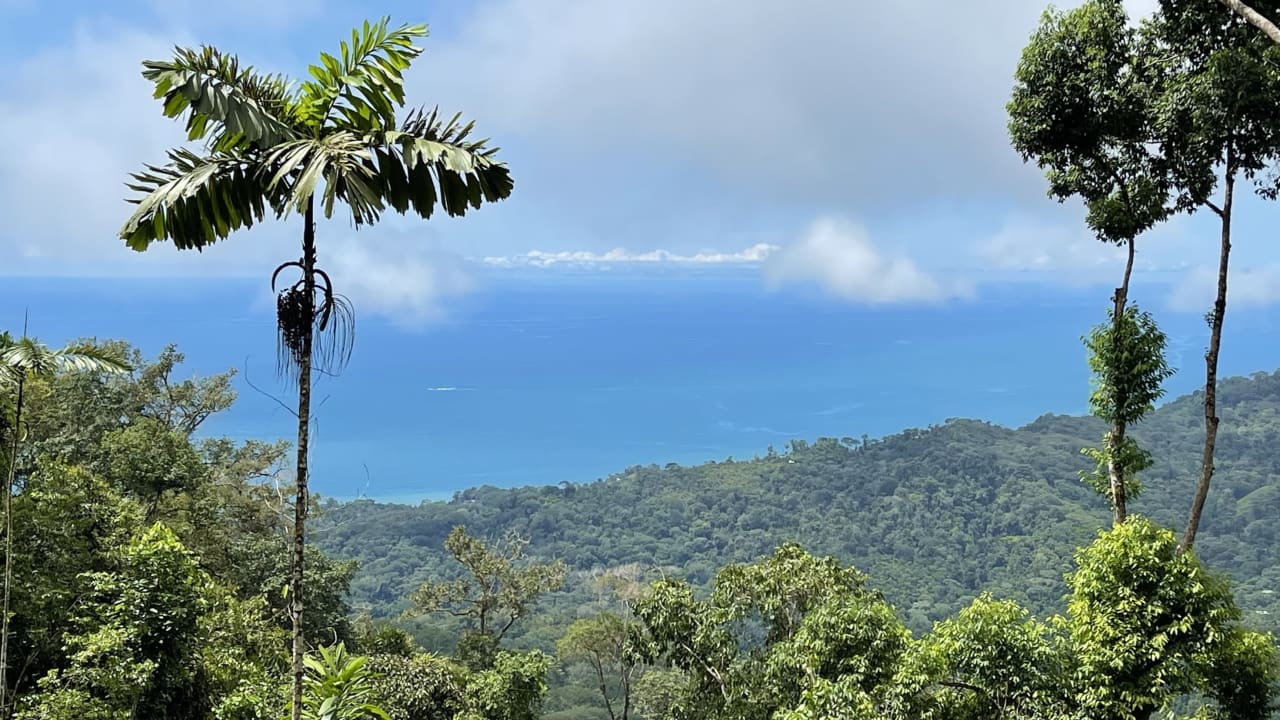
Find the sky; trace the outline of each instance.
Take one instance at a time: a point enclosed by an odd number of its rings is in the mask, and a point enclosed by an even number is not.
[[[173,45],[214,44],[265,70],[305,77],[306,66],[370,14],[387,14],[397,23],[427,22],[432,32],[407,79],[408,103],[460,112],[499,147],[517,182],[512,198],[459,219],[386,217],[379,226],[358,231],[339,218],[320,227],[321,263],[360,308],[412,328],[442,316],[486,269],[515,267],[547,272],[645,266],[733,265],[757,273],[766,286],[814,285],[837,300],[857,304],[944,303],[1010,280],[1107,286],[1117,282],[1123,259],[1088,233],[1080,205],[1047,199],[1041,171],[1023,163],[1008,143],[1004,110],[1019,52],[1037,23],[1043,3],[1025,0],[855,2],[832,0],[745,3],[735,0],[500,0],[413,2],[118,0],[108,3],[50,0],[0,0],[0,134],[7,142],[0,159],[0,276],[136,277],[262,277],[296,253],[298,222],[260,225],[198,255],[160,245],[141,255],[125,248],[114,234],[128,215],[126,176],[185,140],[179,123],[164,119],[139,71],[142,59],[166,57]],[[1151,305],[1198,312],[1211,302],[1217,246],[1214,218],[1182,215],[1142,238],[1138,272],[1165,281]],[[1239,203],[1232,303],[1262,307],[1280,300],[1280,245],[1268,239],[1276,208],[1250,196]],[[1147,0],[1129,3],[1135,18],[1155,6]]]

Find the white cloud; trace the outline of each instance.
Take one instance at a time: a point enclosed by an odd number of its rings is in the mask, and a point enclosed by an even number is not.
[[[408,243],[399,238],[361,233],[358,237],[348,236],[328,245],[318,259],[321,266],[333,277],[335,291],[350,297],[358,313],[370,313],[385,317],[403,328],[416,328],[446,316],[445,302],[470,292],[475,285],[460,257],[420,243]]]
[[[1122,246],[1098,240],[1083,224],[1083,219],[1067,215],[1036,217],[1015,213],[1008,217],[995,233],[975,241],[971,247],[972,257],[978,262],[984,281],[1015,277],[1071,286],[1112,285],[1120,282],[1126,260],[1126,249]],[[1216,228],[1204,228],[1205,217],[1176,216],[1137,238],[1134,270],[1135,278],[1180,276],[1192,266],[1204,247],[1204,232],[1216,233]]]
[[[508,256],[487,256],[480,259],[483,264],[499,267],[533,267],[548,268],[558,266],[586,267],[615,264],[681,264],[704,265],[729,264],[759,264],[777,250],[777,246],[765,243],[759,243],[748,248],[735,252],[725,252],[709,251],[688,255],[671,252],[663,249],[641,252],[632,252],[620,247],[603,253],[588,251],[569,251],[551,252],[536,250],[521,254]]]
[[[849,300],[870,303],[885,303],[935,301],[968,294],[967,288],[960,285],[946,285],[921,269],[908,257],[885,257],[874,245],[863,228],[841,218],[825,217],[814,222],[802,238],[771,256],[765,266],[766,280],[773,285],[794,282],[815,281],[834,296]]]
[[[253,242],[234,237],[201,253],[177,251],[163,243],[142,254],[129,250],[115,235],[134,208],[125,201],[133,192],[125,187],[130,173],[142,169],[144,163],[162,163],[165,150],[186,140],[180,123],[164,118],[148,84],[140,75],[142,58],[167,56],[174,41],[183,42],[184,37],[165,37],[109,23],[96,26],[78,26],[64,42],[27,58],[0,79],[0,136],[22,139],[11,144],[0,161],[0,193],[5,199],[5,233],[0,236],[0,274],[99,275],[152,275],[165,273],[231,275],[260,272],[274,256],[296,254],[278,244],[293,234],[273,222],[254,229]],[[57,68],[57,81],[51,80],[50,68]]]
[[[746,3],[735,0],[564,0],[498,0],[485,4],[447,41],[433,43],[411,85],[421,94],[476,119],[487,135],[536,137],[548,151],[548,174],[558,166],[582,164],[595,183],[624,178],[632,170],[628,162],[600,163],[600,157],[676,159],[688,168],[669,194],[705,193],[708,177],[755,197],[844,207],[851,211],[913,205],[923,198],[1009,194],[1029,198],[1040,192],[1025,181],[1039,173],[1023,165],[1008,143],[1005,108],[1019,51],[1034,29],[1043,5],[1022,0],[977,0],[963,4],[908,0],[890,3],[808,0],[781,3]]]
[[[1252,307],[1263,307],[1280,303],[1280,263],[1247,268],[1234,268],[1229,272],[1227,301],[1229,308]],[[1174,310],[1193,312],[1206,312],[1211,309],[1216,294],[1217,278],[1217,267],[1197,266],[1185,274],[1180,282],[1175,285],[1168,299],[1169,305]]]
[[[22,139],[7,146],[0,168],[0,191],[6,199],[6,235],[0,242],[0,252],[28,259],[18,264],[47,265],[68,262],[88,265],[105,260],[126,260],[131,254],[114,235],[131,210],[125,202],[127,173],[140,168],[142,160],[161,161],[163,149],[181,132],[172,122],[162,117],[145,81],[139,76],[140,58],[166,50],[169,43],[155,36],[121,29],[113,40],[104,40],[81,28],[68,45],[40,53],[15,67],[0,84],[0,136]],[[56,81],[50,76],[51,68],[58,68]]]
[[[1045,279],[1113,278],[1102,243],[1044,220],[1013,220],[972,252],[969,244],[989,230],[986,217],[1051,217],[1039,171],[1021,163],[1006,141],[1004,108],[1014,63],[1044,6],[1019,0],[978,0],[964,5],[921,0],[871,4],[834,0],[798,0],[791,4],[664,0],[494,1],[435,11],[436,32],[409,78],[409,100],[461,111],[502,147],[518,181],[513,199],[457,221],[440,217],[427,224],[391,216],[361,239],[406,225],[431,236],[437,228],[482,263],[551,267],[621,263],[764,263],[787,228],[829,209],[868,220],[875,236],[921,261],[917,274],[978,260],[1001,272],[1053,270]],[[148,0],[132,11],[131,26],[99,19],[118,9],[84,10],[38,53],[14,60],[0,80],[0,134],[19,139],[0,159],[0,191],[7,199],[5,232],[0,235],[0,275],[261,275],[296,253],[297,220],[267,223],[197,255],[162,246],[139,256],[114,237],[128,213],[126,176],[184,139],[181,123],[164,118],[139,72],[141,58],[167,55],[173,44],[212,40],[261,65],[305,76],[302,65],[340,36],[342,13],[330,2],[273,4],[257,31],[235,22],[205,22],[208,9],[196,2]],[[1144,242],[1139,252],[1169,266],[1168,253]],[[322,243],[347,230],[343,221],[324,225]],[[1196,244],[1187,241],[1185,259],[1204,263]],[[548,247],[580,248],[575,252],[528,251]],[[1152,6],[1152,0],[1130,0],[1131,9]]]
[[[0,275],[115,276],[191,275],[237,277],[268,274],[278,261],[296,257],[301,221],[296,215],[282,221],[268,220],[200,252],[179,252],[167,243],[158,243],[144,253],[132,252],[116,234],[134,208],[125,200],[135,195],[124,184],[147,163],[163,163],[166,149],[184,144],[186,137],[181,121],[165,118],[149,84],[140,73],[144,58],[168,57],[174,44],[193,45],[192,35],[182,31],[153,32],[117,22],[82,20],[47,46],[20,61],[0,77],[0,136],[21,139],[10,144],[0,159],[0,196],[4,196],[5,230],[0,235]],[[321,241],[348,230],[346,219],[321,222]],[[276,51],[265,48],[263,53],[245,52],[246,59]],[[177,24],[179,7],[166,10]],[[383,232],[372,229],[362,236]]]
[[[1099,241],[1085,229],[1043,222],[1027,217],[1009,218],[996,233],[978,242],[974,247],[974,253],[987,269],[1017,273],[1047,273],[1064,282],[1075,283],[1112,282],[1119,279],[1123,271],[1125,256],[1123,248]]]

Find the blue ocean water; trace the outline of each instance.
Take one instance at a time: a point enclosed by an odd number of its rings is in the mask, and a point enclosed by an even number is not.
[[[878,436],[959,417],[976,417],[1016,427],[1046,412],[1085,412],[1089,378],[1079,337],[1103,318],[1108,292],[1105,288],[1066,290],[1026,283],[982,287],[974,298],[940,305],[869,307],[836,302],[808,289],[767,290],[755,272],[528,271],[485,276],[478,291],[450,305],[448,321],[408,332],[376,316],[359,316],[354,358],[342,377],[319,381],[313,487],[325,496],[407,501],[444,497],[468,486],[586,482],[637,464],[749,458],[798,438]],[[292,405],[288,390],[274,380],[274,310],[257,282],[5,279],[0,287],[0,328],[20,329],[23,307],[31,308],[32,333],[53,345],[83,335],[127,338],[151,354],[173,341],[188,355],[187,371],[207,374],[236,366],[241,400],[233,410],[208,422],[206,432],[267,439],[292,437],[292,415],[246,381]],[[1274,369],[1280,364],[1280,327],[1265,309],[1240,308],[1230,314],[1221,365],[1224,376]],[[1137,287],[1170,337],[1172,363],[1181,370],[1168,384],[1170,398],[1201,384],[1207,329],[1200,314],[1160,311],[1163,290]]]

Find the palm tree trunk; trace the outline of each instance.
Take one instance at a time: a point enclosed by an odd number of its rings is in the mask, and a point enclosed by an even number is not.
[[[10,609],[13,558],[12,553],[13,542],[12,502],[13,490],[16,480],[16,469],[20,447],[22,414],[26,374],[23,370],[18,380],[14,423],[12,428],[13,438],[10,450],[11,454],[6,476],[4,503],[5,528],[3,606],[0,621],[0,717],[9,717],[8,677],[7,672],[9,661],[8,647],[9,643]]]
[[[1211,334],[1206,355],[1206,381],[1204,391],[1205,436],[1200,477],[1192,504],[1186,530],[1179,547],[1180,552],[1190,551],[1193,547],[1214,471],[1214,458],[1219,419],[1216,413],[1216,392],[1218,364],[1222,330],[1226,307],[1229,259],[1231,247],[1231,225],[1235,169],[1232,154],[1229,148],[1226,158],[1223,205],[1218,213],[1221,219],[1221,238],[1217,288],[1217,293],[1210,319]]]
[[[301,720],[305,643],[303,623],[305,524],[309,499],[308,486],[308,452],[315,303],[315,234],[313,200],[309,198],[305,211],[302,261],[303,293],[306,319],[299,362],[298,390],[295,519],[293,537],[290,597],[290,615],[292,623],[292,720]]]
[[[1125,470],[1118,461],[1122,450],[1127,429],[1123,420],[1117,419],[1107,437],[1108,447],[1108,471],[1114,510],[1113,525],[1117,526],[1125,522],[1127,515],[1127,501],[1125,485]],[[1116,289],[1114,297],[1113,332],[1112,341],[1118,343],[1122,341],[1120,336],[1135,256],[1135,243],[1131,237],[1127,242],[1128,255],[1121,286]],[[1124,407],[1127,403],[1127,398],[1116,397],[1117,407]],[[1119,391],[1119,387],[1112,390]]]

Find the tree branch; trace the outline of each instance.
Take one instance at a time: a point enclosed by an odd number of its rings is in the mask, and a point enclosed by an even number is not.
[[[677,646],[688,652],[691,657],[703,666],[708,673],[716,682],[723,698],[727,703],[729,700],[729,693],[727,685],[721,673],[708,661],[702,658],[689,644],[682,642],[678,642]]]
[[[162,372],[160,377],[168,405],[166,406],[164,422],[171,431],[173,428],[173,414],[176,403],[171,385],[169,379],[169,371]]]
[[[1205,199],[1203,204],[1220,217],[1224,217],[1224,212],[1222,208],[1217,205],[1211,200]]]
[[[986,690],[975,685],[960,681],[939,681],[940,686],[958,689],[963,689],[971,691],[981,695],[986,696],[987,694]]]
[[[505,624],[497,634],[496,640],[500,641],[504,637],[506,632],[512,627],[517,620],[521,617],[519,613],[513,612],[511,616]]]
[[[1274,42],[1280,45],[1280,29],[1275,24],[1240,0],[1218,0],[1224,5],[1268,36]]]

